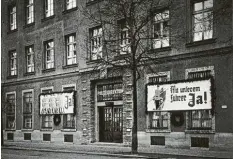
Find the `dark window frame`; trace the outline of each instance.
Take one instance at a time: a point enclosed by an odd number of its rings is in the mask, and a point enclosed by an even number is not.
[[[33,91],[26,91],[24,92],[23,93],[23,129],[32,129],[33,125],[33,108],[34,110],[33,103],[34,103],[33,100],[34,100],[33,97]],[[30,125],[28,128],[25,124],[27,123],[25,123],[25,119],[27,119],[27,118],[31,119],[30,124]],[[29,94],[29,96],[25,96],[28,94]],[[28,99],[29,101],[26,100]]]
[[[212,4],[213,6],[210,8],[204,9],[204,2],[209,0],[195,0],[191,1],[191,42],[193,43],[205,41],[210,41],[208,40],[214,39],[214,2],[216,0],[213,0],[213,4]],[[202,15],[208,12],[212,12],[212,17],[211,21],[212,27],[211,25],[212,31],[212,37],[210,38],[205,39],[204,36],[204,29],[202,29],[202,36],[201,40],[196,40],[195,42],[194,37],[194,23],[195,25],[194,19],[194,15],[201,14],[202,12]],[[203,3],[202,5],[203,9],[195,12],[194,9],[194,5],[197,3]],[[202,21],[202,25],[204,23],[203,19]]]

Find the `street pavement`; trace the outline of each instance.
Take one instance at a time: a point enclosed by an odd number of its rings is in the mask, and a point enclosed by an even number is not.
[[[131,148],[121,144],[94,143],[93,144],[81,145],[70,143],[63,143],[59,144],[57,143],[39,142],[33,143],[35,142],[5,142],[4,146],[2,146],[2,152],[8,152],[8,150],[14,150],[18,152],[19,150],[27,152],[31,151],[36,153],[43,152],[42,154],[53,154],[53,153],[57,154],[62,153],[60,154],[65,154],[80,155],[88,155],[88,157],[95,156],[101,156],[115,158],[115,157],[122,158],[141,158],[154,159],[159,158],[159,159],[163,158],[180,159],[198,159],[209,158],[207,159],[216,158],[233,159],[233,152],[227,151],[216,151],[197,149],[179,149],[160,147],[138,147],[138,154],[130,154]],[[3,157],[8,157],[5,153]],[[14,153],[10,153],[10,155],[15,155]],[[65,158],[67,159],[70,158],[69,156]],[[15,156],[10,157],[14,158]],[[80,156],[83,157],[85,156]]]
[[[2,151],[1,158],[4,159],[119,159],[119,157],[106,156],[92,155],[83,154],[67,153],[48,152],[41,151],[37,151],[21,150],[13,150],[5,149],[3,150]]]
[[[112,156],[97,154],[84,154],[74,153],[70,153],[62,152],[64,153],[52,152],[39,151],[31,150],[22,150],[6,149],[2,149],[1,156],[2,159],[118,159],[133,158],[137,158],[134,156],[122,156],[124,155],[118,156]],[[203,159],[203,158],[184,156],[179,156],[163,155],[159,155],[156,157],[157,156],[152,157],[146,156],[142,157],[141,155],[141,159]]]

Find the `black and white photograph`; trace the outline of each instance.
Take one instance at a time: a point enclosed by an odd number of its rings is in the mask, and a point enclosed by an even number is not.
[[[119,158],[168,159],[233,159],[233,0],[228,0],[1,0],[1,159],[67,159],[71,158],[84,159],[115,159]]]

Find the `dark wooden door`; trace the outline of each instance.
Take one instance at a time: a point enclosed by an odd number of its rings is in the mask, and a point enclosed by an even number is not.
[[[113,142],[120,143],[123,141],[122,138],[123,134],[122,133],[123,124],[122,117],[123,113],[122,112],[122,106],[115,106],[111,107],[100,107],[99,110],[99,138],[101,142]]]

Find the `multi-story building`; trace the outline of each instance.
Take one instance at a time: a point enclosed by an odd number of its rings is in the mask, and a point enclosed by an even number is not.
[[[61,143],[72,142],[76,144],[99,142],[115,142],[127,145],[131,144],[133,112],[131,71],[124,69],[107,68],[103,70],[94,69],[98,59],[103,57],[102,50],[102,27],[86,25],[83,21],[82,6],[94,8],[100,1],[92,1],[88,2],[75,0],[65,0],[61,1],[49,0],[2,0],[2,46],[1,50],[2,94],[2,119],[4,131],[4,140],[8,142],[16,142],[20,141]],[[160,6],[155,15],[165,15],[162,19],[155,18],[151,26],[153,31],[152,36],[155,43],[152,47],[152,51],[158,53],[159,62],[152,65],[156,73],[148,69],[143,70],[141,78],[137,81],[138,89],[137,95],[138,107],[138,138],[139,146],[159,146],[181,148],[201,147],[212,149],[233,150],[233,38],[233,25],[232,0],[221,1],[213,0],[179,0],[168,6]],[[197,80],[197,79],[212,77],[211,109],[183,110],[178,109],[162,111],[147,108],[148,102],[146,92],[148,83],[156,85],[173,84]],[[130,43],[127,39],[128,33],[122,24],[121,47]],[[123,49],[122,54],[128,51]],[[206,21],[206,15],[210,17]]]

